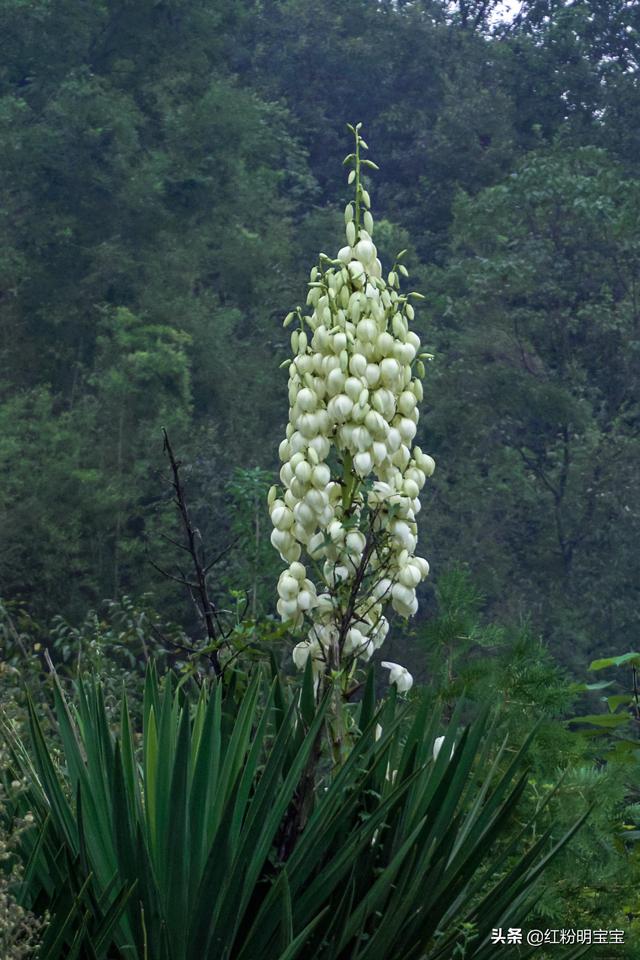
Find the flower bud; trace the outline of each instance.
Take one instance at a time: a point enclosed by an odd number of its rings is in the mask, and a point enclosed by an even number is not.
[[[369,240],[362,239],[355,245],[354,252],[358,260],[365,265],[375,258],[376,254],[376,249],[373,243]]]
[[[372,343],[376,340],[378,332],[376,322],[369,318],[366,318],[359,321],[357,325],[357,335],[360,341],[364,343]]]
[[[398,411],[407,417],[416,407],[417,401],[415,395],[410,391],[403,391],[398,400]]]
[[[322,513],[328,502],[328,498],[324,490],[312,488],[304,495],[304,501],[316,515]]]
[[[376,349],[382,357],[388,357],[394,349],[394,341],[392,336],[387,332],[383,332],[379,334],[376,343]]]
[[[408,333],[406,320],[398,312],[393,316],[392,323],[392,328],[395,335],[400,339],[404,341]]]
[[[282,504],[273,508],[270,515],[274,527],[280,530],[287,530],[293,525],[293,513],[288,507]]]
[[[403,486],[403,491],[406,495],[408,497],[412,499],[418,497],[420,491],[418,486],[416,482],[410,479],[405,479]]]
[[[294,562],[290,564],[289,571],[290,575],[300,582],[304,580],[306,575],[306,571],[304,565],[298,562]]]
[[[401,616],[408,617],[414,615],[417,610],[417,599],[414,590],[406,587],[400,583],[396,583],[392,590],[392,606]]]
[[[400,366],[395,358],[386,358],[381,361],[380,367],[382,382],[385,383],[390,384],[397,380],[400,373]]]
[[[358,530],[350,530],[346,537],[346,546],[348,553],[361,555],[365,549],[366,543],[366,539],[363,533]]]
[[[407,444],[411,442],[415,435],[417,430],[416,425],[412,420],[406,417],[402,417],[398,425],[398,429],[403,440]]]
[[[427,454],[421,453],[419,459],[416,456],[416,461],[419,467],[427,477],[431,477],[433,475],[435,468],[435,462],[433,458]]]
[[[368,474],[372,470],[373,462],[371,454],[367,452],[361,452],[356,455],[353,461],[356,472],[362,477]]]
[[[301,590],[297,597],[297,605],[300,610],[307,611],[315,605],[315,599],[311,593],[307,590]]]
[[[388,455],[386,444],[380,441],[375,441],[372,447],[372,454],[375,466],[380,466],[387,459]]]
[[[354,403],[358,401],[362,390],[362,384],[359,378],[353,377],[349,377],[344,384],[344,391]]]
[[[330,401],[330,405],[333,404],[333,411],[329,414],[337,422],[344,422],[349,416],[353,408],[353,402],[349,397],[344,394],[340,394]]]
[[[295,665],[299,670],[303,670],[306,666],[307,661],[311,651],[311,645],[307,640],[297,643],[292,652],[292,657]]]
[[[387,443],[388,449],[392,452],[397,451],[400,447],[402,443],[402,438],[400,433],[396,428],[392,428],[388,431],[387,438]]]
[[[370,388],[374,388],[380,383],[380,369],[378,365],[374,363],[372,363],[367,365],[365,371],[365,376]]]
[[[349,369],[352,375],[358,377],[364,377],[367,366],[366,358],[360,353],[356,353],[351,356],[349,363]]]
[[[285,571],[278,580],[278,593],[281,598],[286,599],[291,599],[296,597],[299,591],[299,582],[287,572]]]
[[[372,444],[372,439],[371,435],[365,426],[359,426],[354,429],[351,440],[351,445],[355,447],[357,450],[362,452],[368,450]]]
[[[427,577],[430,569],[429,564],[425,559],[421,557],[415,556],[412,562],[417,566],[420,571],[422,579]]]
[[[362,634],[358,628],[352,627],[347,632],[345,638],[343,652],[348,656],[355,654],[358,655],[359,650],[364,648],[368,643],[368,638]]]
[[[312,469],[310,464],[305,460],[301,460],[294,469],[295,477],[303,484],[308,484],[310,480]]]
[[[311,481],[314,486],[320,489],[324,489],[330,483],[331,476],[329,467],[326,464],[322,463],[313,468],[311,476]]]
[[[334,646],[335,656],[366,661],[383,642],[389,627],[382,608],[388,600],[403,617],[413,616],[417,608],[416,587],[429,570],[426,561],[413,557],[417,535],[415,518],[420,509],[419,491],[434,465],[432,459],[411,445],[416,432],[424,371],[419,338],[408,326],[414,312],[406,297],[400,297],[397,270],[391,272],[386,283],[372,237],[374,223],[367,192],[358,184],[361,224],[356,228],[353,203],[345,209],[346,244],[333,261],[321,253],[318,267],[313,267],[308,299],[312,315],[303,317],[299,308],[286,317],[286,324],[298,317],[303,325],[292,333],[293,360],[289,361],[289,422],[280,448],[282,495],[274,487],[268,494],[273,544],[289,566],[278,580],[278,613],[295,629],[308,616],[313,624],[307,639],[294,648],[294,661],[301,669],[311,656],[316,677],[327,667],[325,652]],[[367,521],[380,537],[367,552],[367,590],[355,593],[342,651],[338,651],[336,623],[341,622],[368,542],[360,523]],[[303,547],[310,558],[322,561],[323,591],[319,597],[300,560]],[[409,689],[413,679],[401,665],[386,663],[401,693]],[[333,480],[327,460],[334,450],[340,476]]]
[[[410,589],[416,589],[422,578],[421,573],[416,564],[408,563],[401,571],[398,578],[400,584]]]
[[[296,401],[300,409],[305,412],[309,412],[315,409],[317,405],[317,399],[313,391],[307,388],[304,388],[298,392]]]
[[[285,531],[277,529],[274,529],[271,534],[270,539],[273,546],[281,553],[291,544],[292,538],[290,534]]]
[[[345,350],[347,346],[347,340],[346,336],[344,332],[339,332],[334,335],[332,344],[334,352],[338,354]]]
[[[311,537],[307,545],[308,552],[310,557],[315,560],[320,559],[324,552],[324,545],[325,537],[323,532],[320,531]]]
[[[318,456],[319,460],[323,461],[328,457],[330,450],[330,442],[326,436],[316,436],[309,442],[309,447],[314,449]]]

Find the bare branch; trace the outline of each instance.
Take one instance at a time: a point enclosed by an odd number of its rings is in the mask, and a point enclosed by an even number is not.
[[[218,620],[215,606],[210,596],[206,577],[209,567],[205,566],[202,556],[202,537],[192,521],[180,472],[182,464],[175,456],[167,431],[163,427],[164,449],[168,458],[172,475],[172,486],[175,494],[174,501],[179,513],[186,543],[182,544],[168,537],[164,538],[179,547],[191,557],[194,574],[194,580],[189,579],[180,569],[180,577],[170,574],[151,561],[155,569],[170,579],[187,587],[198,612],[204,622],[209,645],[213,647],[210,657],[214,672],[217,678],[223,675],[216,646],[226,638]]]
[[[165,570],[151,559],[149,559],[150,564],[163,576],[175,582],[190,588],[195,588],[197,585],[188,580],[182,576],[178,577]]]
[[[204,568],[204,572],[208,573],[211,568],[215,565],[228,553],[229,553],[238,542],[241,536],[238,536],[213,559],[207,563]]]

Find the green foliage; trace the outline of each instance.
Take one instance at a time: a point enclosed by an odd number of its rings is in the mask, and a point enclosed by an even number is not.
[[[492,598],[497,617],[513,619],[529,613],[571,666],[602,644],[610,646],[632,629],[638,602],[634,562],[638,508],[631,479],[639,452],[636,428],[637,361],[635,281],[640,255],[637,233],[640,187],[604,151],[592,148],[570,150],[562,144],[524,159],[508,180],[473,197],[459,195],[453,235],[459,258],[432,277],[439,290],[432,301],[439,328],[437,338],[445,355],[434,371],[433,393],[442,397],[429,421],[435,433],[435,450],[449,467],[435,476],[441,519],[433,533],[435,544],[456,541],[456,560],[467,560],[481,589]]]
[[[227,590],[243,588],[248,601],[247,614],[254,623],[272,608],[273,584],[278,566],[269,538],[271,526],[266,503],[268,490],[272,481],[272,474],[258,467],[250,468],[237,468],[226,486],[228,501],[227,512],[231,519],[229,535],[233,543],[220,580]]]
[[[159,482],[153,474],[162,466],[161,426],[174,429],[179,436],[185,428],[189,411],[189,375],[184,350],[186,339],[169,327],[146,324],[127,310],[104,313],[96,343],[98,371],[89,378],[86,392],[69,408],[57,411],[58,402],[49,389],[38,387],[19,394],[0,407],[0,461],[9,478],[0,495],[0,523],[9,548],[0,562],[6,596],[32,597],[34,613],[57,611],[55,597],[66,597],[62,612],[83,613],[87,605],[134,587],[138,593],[150,584],[150,573],[144,568],[147,545],[158,551],[157,509]]]
[[[21,836],[23,856],[29,860],[21,899],[35,910],[51,914],[40,956],[44,960],[73,956],[175,958],[295,958],[449,958],[454,950],[469,958],[488,958],[487,935],[507,917],[514,923],[525,916],[536,895],[532,886],[556,851],[546,830],[530,843],[531,822],[509,836],[505,834],[526,784],[522,750],[507,758],[481,717],[463,730],[454,716],[436,762],[430,757],[440,717],[423,701],[400,711],[391,698],[377,713],[369,695],[359,709],[362,732],[343,766],[332,774],[317,752],[326,704],[317,709],[304,691],[313,681],[308,669],[300,702],[276,677],[269,689],[257,673],[242,697],[234,695],[234,685],[203,686],[194,703],[168,677],[161,691],[153,669],[147,674],[140,743],[124,700],[117,734],[111,732],[100,685],[80,683],[77,708],[67,702],[57,681],[53,686],[64,762],[46,742],[34,705],[30,705],[30,748],[5,727],[12,756],[7,779],[19,779],[5,808],[5,819],[29,809],[38,829]],[[304,783],[310,776],[315,787],[311,802]]]
[[[345,149],[341,123],[356,115],[364,120],[380,161],[378,241],[384,258],[408,246],[407,263],[431,298],[424,345],[435,355],[425,387],[429,448],[440,462],[420,519],[438,587],[438,616],[390,642],[417,677],[426,666],[431,694],[449,715],[463,688],[472,702],[500,705],[499,729],[521,744],[536,717],[541,723],[522,804],[530,815],[562,772],[565,780],[546,808],[561,830],[595,800],[590,825],[548,872],[540,910],[567,925],[638,927],[638,769],[630,660],[609,673],[624,685],[573,687],[546,648],[583,680],[583,664],[631,647],[638,603],[638,239],[640,98],[637,81],[639,8],[622,0],[529,0],[509,24],[492,21],[493,0],[341,2],[227,0],[153,3],[0,0],[0,584],[7,606],[0,616],[0,702],[16,726],[26,721],[24,681],[37,701],[46,701],[45,649],[65,685],[85,665],[102,676],[110,722],[124,681],[132,715],[141,710],[140,676],[150,657],[186,676],[201,673],[199,624],[146,560],[169,568],[174,558],[161,534],[176,535],[163,484],[161,427],[167,427],[183,457],[196,521],[212,557],[240,538],[216,574],[216,595],[231,625],[234,665],[277,652],[283,631],[271,618],[272,558],[262,552],[262,517],[253,505],[264,471],[271,471],[286,412],[279,402],[277,364],[289,350],[277,322],[305,281],[300,265],[336,245],[343,224],[335,214],[335,174]],[[467,564],[474,589],[462,575],[442,575],[454,564]],[[94,934],[102,907],[73,887],[91,908]],[[457,952],[474,931],[462,922]],[[52,717],[44,710],[46,737],[54,736]]]
[[[107,602],[97,611],[90,611],[79,625],[74,625],[58,614],[49,624],[36,621],[21,604],[0,602],[0,700],[3,716],[10,719],[21,729],[26,729],[28,698],[44,705],[48,704],[48,686],[42,682],[52,669],[56,670],[59,681],[69,690],[80,676],[91,674],[100,677],[105,705],[111,722],[118,717],[123,689],[126,689],[130,711],[137,723],[141,715],[143,682],[147,667],[152,661],[158,671],[172,667],[182,672],[186,668],[188,639],[181,628],[161,617],[154,608],[152,596],[144,595],[135,602],[125,595],[118,601]],[[55,736],[55,723],[48,709],[43,717],[48,720],[47,735]]]
[[[621,955],[634,958],[634,942],[640,917],[640,902],[637,894],[640,864],[633,834],[639,819],[633,805],[638,800],[637,749],[626,756],[610,748],[626,741],[625,726],[610,744],[607,727],[600,728],[606,744],[585,730],[585,724],[575,727],[576,720],[586,721],[590,718],[576,715],[578,698],[585,693],[593,700],[607,684],[576,684],[565,674],[527,623],[515,629],[499,626],[486,619],[486,603],[464,568],[455,568],[439,577],[436,593],[437,612],[417,634],[416,642],[426,655],[428,688],[435,702],[441,702],[449,713],[463,690],[469,703],[494,705],[496,740],[505,735],[513,745],[524,743],[534,724],[537,732],[529,751],[531,766],[522,803],[529,817],[539,810],[537,829],[547,827],[558,837],[584,809],[590,808],[589,823],[545,875],[544,888],[536,908],[538,926],[625,928],[629,945]],[[630,726],[635,723],[626,713],[624,720]],[[620,705],[622,696],[610,698]],[[601,712],[594,719],[609,718]],[[598,864],[597,876],[593,870],[593,862]],[[625,702],[632,696],[631,686]]]
[[[315,3],[305,0],[139,5],[95,3],[80,16],[72,3],[1,1],[0,6],[0,314],[5,334],[0,351],[1,576],[4,596],[26,598],[39,618],[60,613],[77,621],[105,598],[159,591],[163,605],[172,603],[144,558],[166,565],[159,527],[160,426],[167,426],[192,470],[193,498],[203,535],[214,552],[228,545],[227,494],[234,470],[271,469],[286,410],[279,403],[277,364],[289,348],[276,323],[303,283],[302,265],[339,240],[334,178],[344,152],[343,119],[363,117],[380,161],[378,238],[384,256],[408,245],[397,225],[403,222],[413,239],[407,262],[432,296],[426,346],[435,355],[425,393],[430,434],[424,447],[440,454],[432,505],[425,506],[434,570],[466,559],[499,619],[527,616],[574,668],[604,649],[622,649],[637,602],[632,553],[639,511],[633,496],[637,378],[635,323],[638,92],[634,82],[638,18],[625,2],[527,3],[512,23],[492,27],[490,2]],[[267,568],[231,585],[252,594]]]
[[[7,837],[0,830],[0,949],[3,960],[32,960],[36,957],[43,923],[18,903],[16,897],[23,879],[21,865],[15,854],[15,849],[22,831],[31,827],[31,820],[25,819],[14,824],[14,830],[11,836]],[[0,748],[0,758],[4,762],[3,752]]]

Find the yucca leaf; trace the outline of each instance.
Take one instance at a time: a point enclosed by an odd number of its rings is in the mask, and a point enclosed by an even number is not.
[[[196,703],[195,711],[193,716],[191,736],[191,741],[192,747],[190,757],[191,762],[197,754],[203,730],[207,704],[207,689],[203,686],[199,693]],[[190,761],[189,770],[189,779],[191,783],[193,772],[193,765]]]
[[[244,824],[246,809],[250,795],[255,786],[258,765],[264,750],[264,743],[266,735],[272,720],[271,713],[273,701],[273,687],[268,698],[261,710],[262,714],[260,718],[254,717],[253,724],[255,728],[252,733],[250,749],[245,759],[243,769],[234,792],[234,803],[235,811],[232,826],[232,843],[235,850],[239,840],[241,828]]]
[[[392,743],[402,721],[402,717],[394,718],[392,722],[387,722],[380,740],[375,741],[375,727],[387,712],[384,705],[357,741],[348,757],[332,781],[331,790],[319,799],[304,830],[304,844],[295,848],[288,862],[291,883],[295,875],[301,885],[305,884],[311,867],[305,865],[307,845],[311,847],[318,844],[330,845],[332,836],[337,828],[336,819],[344,816],[345,802],[345,795],[349,793],[353,794],[356,783],[361,782],[366,783],[369,771],[369,759],[373,753],[376,759],[391,748]]]
[[[327,956],[323,956],[323,960],[337,960],[340,935],[351,914],[355,897],[355,879],[352,872],[351,878],[344,885],[344,891],[339,900],[336,908],[330,916],[328,925],[323,932],[322,940],[327,944]]]
[[[66,699],[60,685],[57,675],[53,673],[52,677],[53,685],[54,704],[58,725],[58,731],[61,737],[66,765],[72,784],[75,793],[78,782],[82,781],[86,783],[87,778],[85,761],[79,736]]]
[[[200,881],[197,894],[192,903],[190,914],[186,919],[187,945],[187,956],[199,957],[205,960],[218,956],[223,957],[223,931],[218,932],[219,942],[213,941],[216,930],[215,919],[212,915],[216,907],[225,878],[229,874],[232,863],[232,853],[229,832],[231,821],[233,817],[233,804],[228,804],[222,819],[216,841],[211,847]]]
[[[280,926],[280,949],[284,952],[293,943],[293,925],[291,893],[288,881],[286,867],[280,873],[276,883],[279,893],[282,907]]]
[[[154,869],[162,891],[167,891],[169,863],[169,851],[167,839],[171,832],[171,780],[175,762],[176,732],[176,715],[177,701],[172,697],[173,689],[172,675],[168,674],[165,680],[160,702],[160,712],[157,723],[158,745],[158,761],[156,765],[154,838],[155,842],[153,856]]]
[[[277,956],[276,960],[295,960],[299,957],[304,946],[314,930],[323,919],[327,910],[322,910],[312,922],[308,924],[292,942],[285,951]]]
[[[290,768],[285,775],[284,768],[288,750],[288,741],[294,734],[293,716],[295,707],[292,701],[290,712],[270,751],[261,776],[258,782],[243,826],[242,843],[238,846],[233,873],[221,905],[220,922],[229,924],[236,929],[263,867],[274,839],[280,827],[282,819],[290,805],[296,788],[308,761],[323,722],[327,703],[325,698]],[[239,910],[234,912],[234,903]]]
[[[51,820],[50,815],[48,815],[37,832],[37,837],[30,852],[24,868],[22,880],[22,888],[26,891],[32,890],[37,882],[48,886],[50,890],[52,886],[51,879],[47,885],[42,875],[46,870],[46,855],[45,851],[46,841]]]
[[[313,663],[313,658],[309,656],[306,662],[300,693],[300,713],[306,729],[311,726],[316,714],[316,706]]]
[[[579,823],[549,851],[550,830],[522,854],[518,848],[522,828],[503,837],[526,786],[523,745],[503,771],[504,746],[488,745],[487,710],[461,731],[462,704],[454,711],[435,763],[431,755],[440,719],[424,697],[402,706],[393,692],[376,711],[373,673],[368,676],[358,717],[360,726],[346,761],[330,775],[322,766],[321,733],[330,693],[318,708],[313,701],[313,673],[304,676],[302,694],[290,694],[277,675],[267,690],[258,670],[244,689],[219,681],[202,689],[193,705],[169,676],[160,692],[152,667],[145,681],[141,764],[137,761],[127,704],[122,704],[119,739],[112,734],[99,685],[89,682],[79,684],[77,717],[55,680],[54,693],[68,776],[58,776],[32,706],[30,717],[34,764],[16,739],[10,747],[12,761],[32,779],[28,793],[17,801],[42,825],[38,836],[24,836],[29,894],[51,904],[52,919],[45,960],[108,960],[115,950],[127,960],[291,960],[299,956],[329,960],[448,960],[456,947],[460,921],[475,923],[479,937],[468,957],[489,960],[485,939],[492,926],[521,917],[535,904],[534,882]]]
[[[375,666],[372,662],[368,669],[360,708],[359,719],[359,726],[361,731],[365,729],[372,721],[376,710],[375,682]]]
[[[92,931],[91,938],[99,957],[105,956],[111,944],[115,929],[123,917],[128,904],[136,888],[136,882],[128,887],[123,886],[108,908],[96,930]]]
[[[124,778],[127,794],[131,807],[131,814],[139,821],[142,816],[142,806],[137,765],[133,740],[131,722],[125,690],[123,688],[120,724],[120,744]]]
[[[135,804],[128,794],[119,744],[116,744],[114,755],[113,793],[111,834],[113,838],[117,875],[124,884],[135,886],[138,869],[135,853],[135,825],[134,816]],[[128,941],[134,937],[130,920],[135,921],[135,917],[124,916],[122,926],[124,939]]]
[[[73,899],[69,910],[65,913],[57,913],[51,920],[47,926],[43,940],[39,950],[39,960],[59,960],[63,955],[63,948],[78,921],[84,893],[92,879],[88,876],[78,893]]]
[[[153,858],[157,857],[158,838],[157,823],[157,782],[159,755],[158,748],[158,735],[155,706],[150,704],[146,717],[143,733],[143,765],[145,788],[145,818],[150,851]]]
[[[233,871],[215,920],[221,926],[230,925],[235,935],[242,920],[252,892],[262,870],[275,836],[308,760],[324,720],[328,700],[326,696],[318,710],[304,742],[280,786],[276,787],[287,754],[288,740],[292,735],[293,702],[283,726],[276,737],[255,792],[243,831],[243,841],[238,850]]]
[[[33,746],[37,773],[45,791],[57,828],[61,831],[68,846],[72,851],[77,851],[77,830],[70,807],[63,791],[46,745],[42,731],[31,697],[28,695],[27,701],[30,733]]]
[[[221,758],[221,723],[222,685],[217,683],[207,702],[200,739],[197,745],[193,745],[192,774],[189,799],[190,847],[191,862],[190,893],[191,903],[195,898],[209,850],[216,816],[210,813],[219,795],[218,782]]]
[[[391,862],[386,866],[365,897],[355,908],[349,917],[341,936],[339,947],[339,951],[343,950],[356,933],[361,930],[367,918],[376,910],[391,887],[408,853],[418,837],[425,823],[421,821],[406,839]]]
[[[296,901],[296,914],[306,919],[310,914],[314,903],[322,903],[349,871],[350,867],[363,847],[372,842],[373,835],[393,810],[410,787],[413,778],[408,778],[381,802],[378,807],[360,827],[351,833],[347,842],[343,843],[342,849],[334,854],[313,881],[309,883]]]
[[[241,770],[249,745],[252,727],[254,724],[256,709],[261,683],[260,675],[256,674],[243,698],[233,726],[231,735],[227,743],[217,789],[219,802],[211,813],[220,815],[224,803],[235,785],[237,777]],[[215,819],[210,824],[210,828],[215,829]]]
[[[159,687],[156,668],[153,660],[148,662],[145,675],[142,712],[143,722],[143,730],[147,728],[150,714],[153,709],[156,719],[160,714]]]
[[[79,702],[78,721],[83,751],[86,758],[86,788],[83,798],[87,815],[86,827],[87,843],[95,857],[103,861],[103,872],[111,875],[115,867],[108,842],[111,830],[110,801],[112,786],[111,779],[113,772],[113,746],[102,695],[96,680],[90,680],[87,686],[81,680],[78,684]]]
[[[188,913],[189,893],[189,810],[187,789],[190,748],[191,724],[187,707],[183,707],[181,711],[170,789],[170,801],[167,805],[169,816],[164,832],[165,858],[167,866],[166,897],[164,908],[169,937],[172,942],[172,953],[176,960],[184,956],[185,939],[184,932],[184,922]]]

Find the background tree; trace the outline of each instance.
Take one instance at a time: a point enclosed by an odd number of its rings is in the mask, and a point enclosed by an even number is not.
[[[631,475],[638,455],[638,299],[640,182],[626,178],[622,167],[597,148],[569,149],[562,145],[528,156],[506,182],[472,197],[458,196],[453,241],[457,256],[444,272],[431,274],[439,288],[433,300],[439,319],[438,339],[446,359],[436,365],[437,395],[448,398],[435,406],[432,422],[445,462],[456,461],[436,482],[441,517],[446,516],[445,527],[435,535],[436,546],[456,538],[460,559],[468,558],[475,575],[503,611],[531,611],[567,661],[589,654],[596,643],[610,644],[633,629],[637,601],[637,559],[633,542],[640,509]],[[502,593],[495,588],[509,579],[510,587]]]
[[[228,489],[234,470],[275,469],[273,453],[287,417],[279,398],[277,366],[288,350],[278,323],[305,284],[299,265],[339,246],[341,226],[334,174],[344,152],[343,121],[356,115],[364,120],[381,167],[376,188],[378,246],[383,260],[408,246],[406,263],[433,298],[418,332],[436,355],[426,392],[426,450],[438,444],[446,461],[428,517],[435,575],[466,552],[493,609],[526,609],[555,645],[582,662],[629,628],[635,595],[630,552],[638,521],[628,474],[634,448],[632,400],[636,388],[634,312],[638,89],[638,13],[625,2],[531,0],[510,23],[499,23],[493,3],[373,2],[309,4],[308,0],[167,3],[97,3],[81,14],[68,2],[0,0],[0,364],[2,593],[28,599],[45,618],[59,611],[83,617],[83,602],[154,584],[141,559],[155,536],[154,510],[164,494],[152,477],[161,457],[160,425],[169,425],[189,468],[190,500],[207,541],[222,548],[229,540]],[[238,589],[256,582],[253,567],[237,555]],[[166,378],[148,371],[156,365],[173,370]]]

